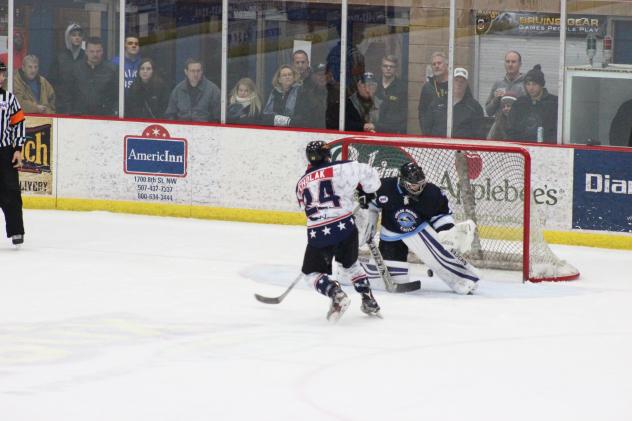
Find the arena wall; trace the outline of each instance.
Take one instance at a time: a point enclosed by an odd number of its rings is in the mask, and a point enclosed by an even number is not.
[[[213,125],[182,124],[78,118],[29,117],[27,121],[30,128],[27,159],[32,165],[21,176],[25,207],[67,210],[94,210],[280,224],[303,224],[305,219],[297,206],[294,191],[296,181],[305,170],[304,146],[311,140],[333,141],[349,136],[343,133],[232,127]],[[598,150],[526,145],[532,156],[532,185],[538,211],[544,224],[546,239],[553,243],[632,249],[632,153],[612,148]],[[594,162],[610,161],[619,163],[607,175],[608,169],[577,168],[573,163],[581,161],[585,167],[594,161],[585,154],[611,154],[596,157]],[[615,211],[598,209],[599,203],[618,202]],[[613,175],[619,169],[631,174]],[[588,186],[589,181],[597,183],[592,187]],[[613,179],[619,183],[611,186]],[[622,191],[629,184],[629,190]]]

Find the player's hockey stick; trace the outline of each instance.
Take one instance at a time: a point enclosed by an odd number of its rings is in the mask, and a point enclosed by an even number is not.
[[[378,270],[388,292],[404,293],[414,291],[420,289],[421,285],[420,281],[414,281],[406,283],[394,283],[379,250],[371,238],[367,243],[371,254],[376,264]]]
[[[255,293],[255,298],[259,301],[263,303],[270,304],[280,304],[283,300],[300,280],[302,279],[303,275],[301,272],[290,285],[284,293],[277,297],[266,297]]]

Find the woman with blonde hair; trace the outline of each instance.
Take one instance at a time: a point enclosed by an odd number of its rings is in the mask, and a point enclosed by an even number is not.
[[[231,92],[229,100],[229,104],[227,112],[227,123],[232,124],[256,124],[260,123],[262,103],[255,84],[251,78],[242,78],[237,83]]]
[[[273,88],[264,108],[263,115],[263,121],[265,124],[284,127],[290,126],[295,127],[302,127],[301,122],[309,112],[307,105],[303,97],[302,84],[298,73],[291,65],[283,65],[275,72],[272,82]]]

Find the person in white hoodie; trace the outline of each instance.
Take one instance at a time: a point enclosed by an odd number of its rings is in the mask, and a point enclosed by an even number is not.
[[[82,27],[76,23],[72,23],[65,29],[65,49],[59,52],[55,57],[53,61],[48,75],[48,79],[55,89],[58,113],[66,113],[70,112],[72,96],[72,88],[71,79],[72,69],[75,63],[85,61],[85,54],[83,46],[84,36]]]

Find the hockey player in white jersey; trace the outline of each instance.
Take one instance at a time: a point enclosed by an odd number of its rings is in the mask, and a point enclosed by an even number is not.
[[[379,249],[394,282],[399,283],[408,282],[408,267],[407,258],[409,250],[415,254],[441,279],[457,294],[470,294],[477,288],[479,276],[475,268],[453,251],[462,252],[469,251],[474,235],[475,225],[471,220],[455,224],[447,198],[439,187],[427,181],[421,167],[412,161],[401,166],[399,177],[392,177],[382,180],[382,185],[369,205],[368,227],[363,233],[362,241],[366,241],[374,236],[378,217],[378,212],[382,212]],[[377,269],[365,263],[365,269],[372,276],[378,276]]]
[[[333,321],[337,321],[350,304],[350,300],[341,287],[339,283],[331,278],[333,257],[342,267],[342,275],[349,278],[354,288],[362,297],[361,311],[369,315],[379,315],[380,308],[373,296],[367,275],[358,261],[358,234],[353,213],[355,191],[359,189],[369,195],[375,192],[380,186],[380,180],[377,171],[367,164],[351,161],[340,161],[332,162],[329,145],[322,141],[313,141],[306,146],[306,156],[310,164],[304,176],[299,179],[296,188],[296,194],[300,206],[304,208],[307,218],[307,242],[302,268],[302,272],[306,281],[320,293],[331,298],[332,302],[326,318]]]

